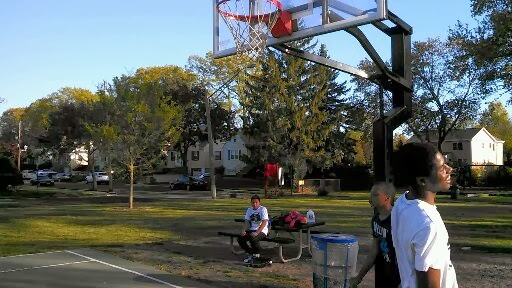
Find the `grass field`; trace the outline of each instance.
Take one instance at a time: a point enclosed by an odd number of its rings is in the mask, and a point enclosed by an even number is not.
[[[101,250],[117,253],[127,258],[147,262],[164,270],[168,269],[191,277],[200,275],[197,269],[211,269],[211,262],[203,261],[199,257],[178,269],[167,262],[158,261],[158,256],[168,244],[195,242],[198,238],[215,237],[217,231],[240,231],[239,224],[234,223],[233,218],[241,218],[249,204],[249,199],[187,200],[172,200],[148,202],[136,202],[134,210],[125,209],[127,199],[119,197],[87,197],[79,195],[65,199],[55,199],[48,196],[49,190],[42,190],[47,198],[26,199],[17,197],[13,200],[8,198],[0,199],[0,256],[32,253],[81,247],[95,247]],[[455,246],[470,246],[474,249],[493,252],[512,253],[512,197],[479,197],[450,200],[445,196],[439,196],[438,208],[446,223],[451,239],[451,244]],[[262,204],[268,208],[271,215],[278,215],[281,211],[298,210],[303,212],[314,209],[317,219],[327,221],[326,230],[353,234],[363,237],[369,234],[369,224],[371,213],[366,193],[336,193],[332,196],[321,198],[310,196],[297,196],[285,198],[263,200]],[[266,276],[283,283],[270,287],[298,287],[295,277],[281,271],[274,271]],[[231,279],[246,276],[250,271],[231,269],[229,265],[216,265],[216,271]],[[165,257],[191,258],[186,252],[170,252],[169,248]],[[149,251],[151,257],[138,257],[142,250]]]

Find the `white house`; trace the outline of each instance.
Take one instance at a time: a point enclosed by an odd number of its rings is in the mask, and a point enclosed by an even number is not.
[[[228,142],[225,143],[222,150],[222,164],[225,168],[224,175],[237,175],[246,165],[246,163],[242,161],[242,155],[248,155],[249,151],[246,147],[246,142],[249,139],[239,133],[231,138]]]
[[[183,167],[183,161],[181,158],[181,153],[182,152],[170,150],[172,151],[168,151],[167,156],[166,167],[168,168],[172,168]]]
[[[441,146],[443,152],[454,165],[461,165],[462,163],[466,163],[476,165],[488,164],[503,165],[503,147],[504,141],[495,137],[484,128],[470,128],[466,129],[455,129],[450,132]],[[437,147],[438,138],[437,131],[430,131],[426,138],[429,143],[431,143]],[[420,142],[420,138],[413,136],[407,142]]]
[[[70,169],[73,170],[78,167],[88,165],[88,156],[87,149],[83,146],[73,149],[69,154],[54,157],[51,152],[44,153],[44,149],[35,149],[34,154],[36,155],[35,164],[40,165],[48,161],[52,161],[54,167],[62,168],[66,172],[70,173]],[[95,150],[92,155],[94,158],[95,170],[100,171],[104,169],[106,165],[106,157],[101,155],[100,151]]]
[[[202,142],[188,148],[187,155],[187,163],[189,174],[196,175],[202,172],[209,172],[210,168],[209,161],[209,146],[208,142]],[[223,147],[226,142],[215,142],[213,148],[215,157],[214,160],[214,167],[219,167],[223,165],[222,156]]]

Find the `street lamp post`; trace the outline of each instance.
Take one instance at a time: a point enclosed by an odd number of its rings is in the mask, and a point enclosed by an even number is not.
[[[216,183],[214,161],[215,156],[214,155],[214,151],[213,147],[214,143],[211,119],[210,107],[209,98],[210,98],[230,84],[243,70],[252,68],[256,67],[254,63],[250,63],[236,71],[232,77],[230,78],[222,85],[210,94],[205,93],[205,102],[206,110],[207,126],[209,149],[209,157],[210,177],[210,181],[211,185],[210,188],[212,199],[216,199]]]

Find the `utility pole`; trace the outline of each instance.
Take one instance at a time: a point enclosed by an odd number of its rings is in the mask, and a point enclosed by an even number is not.
[[[21,171],[21,131],[22,123],[20,119],[19,123],[18,132],[18,145],[17,143],[18,149],[18,156],[17,163],[18,171]]]
[[[215,159],[213,146],[214,146],[213,134],[212,127],[210,109],[210,97],[214,95],[229,85],[233,81],[238,77],[241,72],[247,69],[251,69],[255,67],[255,63],[249,63],[249,64],[241,68],[230,78],[223,84],[219,87],[211,94],[205,93],[205,99],[206,113],[208,134],[209,152],[210,179],[211,183],[210,189],[211,193],[212,199],[216,199],[216,187],[215,176],[214,157]]]
[[[214,151],[213,147],[214,143],[213,138],[213,133],[212,129],[210,109],[209,98],[207,93],[205,93],[205,103],[206,109],[207,125],[208,133],[209,151],[209,155],[210,177],[210,182],[211,186],[210,187],[211,195],[212,199],[216,199],[216,183],[215,178],[214,155]]]

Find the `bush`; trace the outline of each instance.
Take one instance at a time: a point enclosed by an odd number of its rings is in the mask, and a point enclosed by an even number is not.
[[[12,186],[18,186],[23,184],[23,180],[22,176],[12,162],[7,158],[2,157],[1,159],[0,157],[0,191],[5,191],[9,185]]]
[[[485,179],[485,184],[490,187],[512,187],[512,168],[503,166],[502,166],[497,169],[489,173]]]
[[[223,166],[218,166],[220,167],[215,167],[215,175],[224,175],[225,171],[225,167]]]

